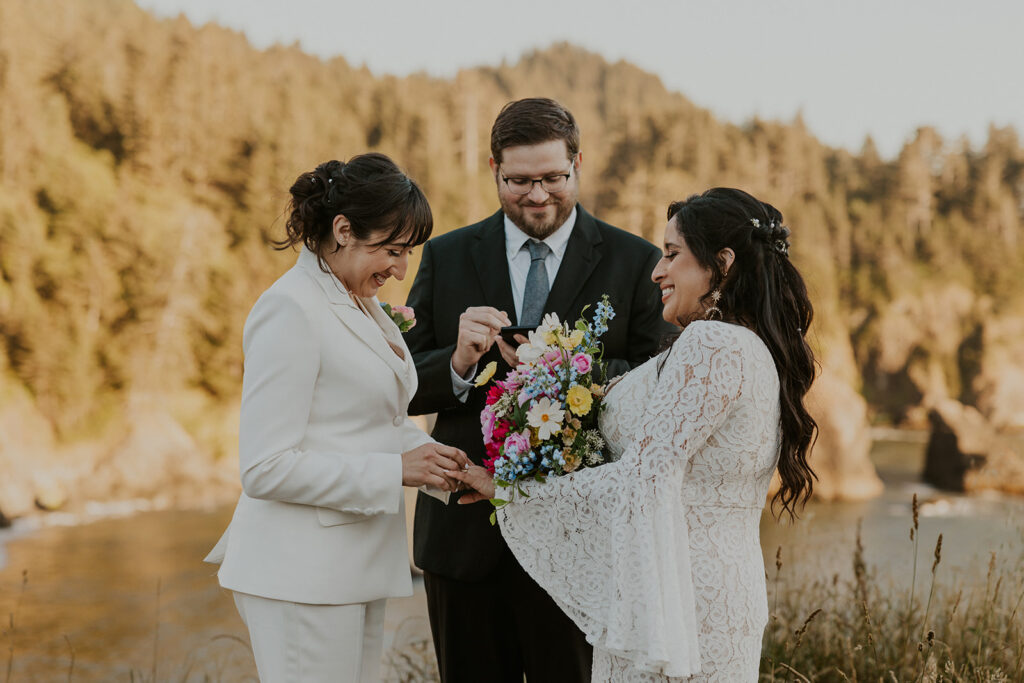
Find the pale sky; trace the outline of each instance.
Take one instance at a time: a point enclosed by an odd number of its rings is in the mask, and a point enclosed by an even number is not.
[[[857,150],[870,133],[884,156],[892,158],[919,125],[934,125],[949,143],[966,134],[976,147],[985,141],[989,124],[1013,125],[1024,139],[1024,8],[1022,0],[804,0],[632,0],[390,0],[135,0],[141,6],[167,17],[183,12],[195,25],[211,21],[243,31],[255,47],[298,42],[305,51],[324,57],[340,55],[354,65],[364,64],[374,72],[403,75],[422,70],[439,77],[452,77],[460,68],[514,61],[526,50],[565,40],[615,60],[622,58],[658,75],[664,84],[725,120],[740,124],[753,116],[790,121],[799,110],[809,128],[826,144]]]

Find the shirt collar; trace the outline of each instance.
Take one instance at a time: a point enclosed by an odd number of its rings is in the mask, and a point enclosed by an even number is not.
[[[553,233],[543,241],[560,261],[564,255],[577,215],[577,210],[575,206],[565,222]],[[510,260],[516,256],[530,237],[511,221],[507,214],[504,214],[504,223],[507,255]]]

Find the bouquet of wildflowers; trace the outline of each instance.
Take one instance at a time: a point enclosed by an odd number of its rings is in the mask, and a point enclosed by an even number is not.
[[[582,317],[573,328],[549,313],[517,350],[518,364],[502,381],[495,380],[488,393],[480,421],[487,455],[483,464],[493,475],[496,486],[527,495],[517,484],[529,478],[541,481],[548,475],[561,475],[585,467],[605,463],[604,442],[598,430],[598,417],[603,405],[606,370],[600,338],[608,329],[608,323],[615,315],[606,295],[597,303],[591,322]],[[493,378],[497,363],[491,362],[477,377],[476,386],[484,386]],[[508,501],[496,498],[491,501],[498,508]]]

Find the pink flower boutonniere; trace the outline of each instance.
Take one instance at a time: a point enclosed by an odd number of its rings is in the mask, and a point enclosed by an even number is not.
[[[401,305],[395,306],[382,302],[381,305],[384,311],[392,320],[403,334],[414,327],[416,323],[414,310],[410,307]]]

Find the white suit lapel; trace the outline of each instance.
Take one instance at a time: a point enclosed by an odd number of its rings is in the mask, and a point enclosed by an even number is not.
[[[409,352],[396,326],[384,312],[376,298],[359,298],[373,319],[367,317],[333,274],[322,271],[316,256],[307,249],[303,249],[296,264],[307,271],[321,287],[325,294],[330,308],[337,318],[348,327],[355,337],[361,340],[393,370],[410,397],[415,393],[415,375]],[[403,350],[406,356],[403,361],[389,345],[388,340]]]
[[[386,348],[387,352],[391,354],[391,360],[395,361],[401,369],[396,371],[409,394],[410,399],[414,395],[416,388],[416,377],[415,368],[410,351],[405,343],[401,333],[394,321],[385,313],[378,299],[374,297],[369,299],[361,298],[364,305],[374,318],[378,327],[388,341],[403,352],[405,358],[399,358],[392,349]]]
[[[413,392],[409,388],[410,376],[407,365],[409,354],[401,339],[389,339],[383,323],[395,327],[383,312],[375,298],[369,299],[360,298],[367,310],[375,317],[374,321],[364,314],[350,298],[348,303],[331,303],[331,309],[335,314],[351,331],[377,354],[395,373],[411,396]],[[389,340],[405,352],[406,360],[401,359],[388,344]],[[376,319],[378,314],[383,316],[383,320]]]

